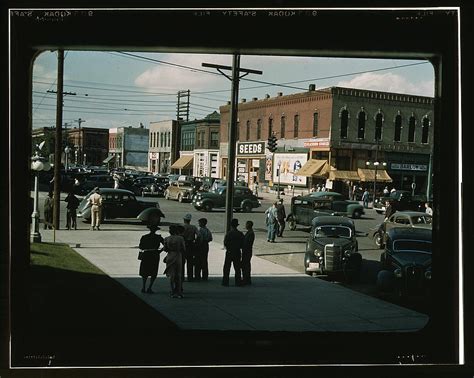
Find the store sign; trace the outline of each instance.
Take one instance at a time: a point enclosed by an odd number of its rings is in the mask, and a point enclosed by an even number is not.
[[[329,138],[315,138],[304,142],[304,147],[308,148],[321,147],[329,147]]]
[[[240,155],[261,155],[265,153],[265,142],[248,142],[244,143],[238,143],[237,146],[237,154]]]
[[[399,170],[418,171],[426,171],[428,168],[429,167],[425,164],[409,164],[395,163],[391,163],[391,169],[394,170]]]
[[[307,153],[274,153],[273,173],[273,177],[272,179],[274,183],[278,181],[278,173],[280,176],[280,183],[284,184],[300,186],[306,186],[306,177],[297,175],[298,170],[307,162]]]

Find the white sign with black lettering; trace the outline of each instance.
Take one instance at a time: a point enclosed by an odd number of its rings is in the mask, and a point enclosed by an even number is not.
[[[244,143],[238,143],[237,146],[237,155],[261,155],[265,154],[265,142],[246,142]]]

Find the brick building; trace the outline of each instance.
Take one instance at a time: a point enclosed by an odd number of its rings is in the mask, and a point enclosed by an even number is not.
[[[374,182],[374,160],[379,162],[377,180],[381,185],[384,180],[392,181],[390,185],[400,189],[411,189],[412,182],[416,184],[417,192],[425,192],[432,143],[433,107],[433,98],[384,92],[335,87],[316,90],[311,84],[308,91],[285,96],[281,93],[274,97],[267,96],[263,99],[241,100],[238,109],[237,174],[250,183],[253,176],[262,184],[276,182],[278,166],[281,172],[280,181],[285,185],[307,186],[311,183],[320,182],[324,184],[329,177],[337,186],[352,181]],[[230,104],[221,107],[221,141],[228,141],[229,116]],[[273,132],[278,137],[278,149],[273,155],[262,147]],[[226,177],[228,143],[221,143],[221,176]],[[321,165],[313,165],[315,172],[307,169],[315,160],[327,162],[325,170],[316,171]],[[294,174],[299,167],[307,175],[299,176]]]
[[[155,173],[170,173],[172,163],[173,163],[177,160],[179,137],[179,126],[177,120],[165,120],[167,121],[152,122],[150,123],[149,136],[149,146],[148,167],[148,171]]]
[[[149,131],[141,125],[140,127],[132,127],[132,126],[107,129],[108,152],[108,156],[104,157],[103,163],[108,164],[110,168],[114,167],[141,170],[146,171],[148,162]]]

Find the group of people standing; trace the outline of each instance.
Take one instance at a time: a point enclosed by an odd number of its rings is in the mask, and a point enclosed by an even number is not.
[[[275,202],[265,211],[267,231],[267,242],[275,242],[276,236],[283,237],[283,232],[285,228],[286,222],[286,213],[285,208],[283,204],[283,199],[279,199],[279,200]]]
[[[183,283],[185,275],[188,282],[195,281],[207,281],[209,275],[208,262],[209,244],[213,239],[212,233],[207,227],[207,218],[198,219],[199,228],[191,224],[192,214],[186,214],[183,220],[184,224],[170,224],[169,229],[170,236],[164,238],[156,233],[160,228],[156,225],[152,224],[148,226],[150,233],[141,237],[139,245],[139,256],[140,262],[139,274],[142,278],[142,293],[153,293],[152,287],[157,277],[160,258],[160,253],[164,251],[166,255],[163,261],[166,265],[164,273],[170,280],[170,297],[175,298],[183,298]],[[231,265],[233,265],[235,273],[235,286],[251,285],[251,262],[253,244],[255,239],[252,221],[246,221],[246,227],[247,231],[245,235],[237,229],[238,225],[238,219],[231,219],[231,230],[225,235],[224,244],[226,251],[224,264],[222,286],[229,286],[229,278]],[[150,279],[147,287],[148,277]]]

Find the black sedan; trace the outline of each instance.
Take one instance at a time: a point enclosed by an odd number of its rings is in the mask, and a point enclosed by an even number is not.
[[[342,272],[347,280],[352,280],[359,277],[361,268],[362,258],[358,250],[358,243],[356,239],[354,222],[350,219],[340,216],[318,216],[313,219],[311,231],[306,246],[306,250],[304,262],[305,273],[309,275],[331,275]]]
[[[148,202],[137,200],[133,192],[121,189],[105,188],[101,188],[100,192],[103,202],[101,212],[101,220],[104,220],[118,218],[133,218],[146,219],[150,222],[159,224],[161,219],[165,217],[165,216],[160,209],[158,203]],[[82,217],[85,222],[91,222],[91,208],[88,202],[89,197],[94,193],[92,191],[84,197],[77,210],[77,216]],[[142,216],[146,213],[146,217]]]
[[[432,272],[431,268],[432,260],[432,233],[431,229],[414,228],[407,227],[405,228],[393,228],[387,231],[386,236],[386,244],[384,252],[381,255],[381,269],[378,274],[377,279],[377,286],[380,291],[385,292],[392,292],[396,293],[398,297],[419,296],[426,296],[430,292]]]

